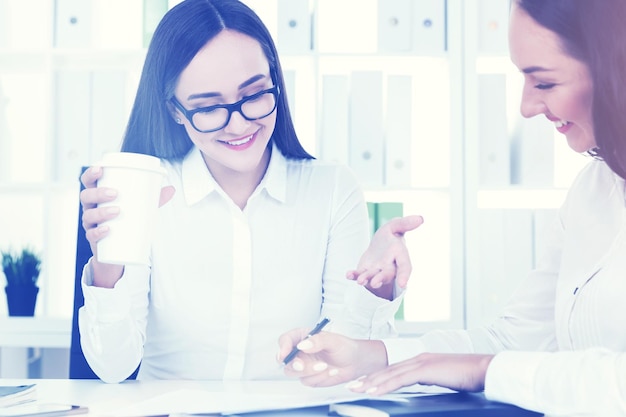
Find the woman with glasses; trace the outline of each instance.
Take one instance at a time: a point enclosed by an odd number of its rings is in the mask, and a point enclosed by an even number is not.
[[[168,173],[169,185],[161,195],[166,203],[159,209],[159,224],[152,246],[151,265],[145,267],[102,264],[94,256],[84,268],[83,285],[85,304],[78,314],[82,348],[91,367],[102,380],[112,383],[126,379],[141,362],[138,379],[254,379],[285,378],[274,351],[279,335],[294,327],[311,326],[322,317],[330,317],[333,330],[356,337],[377,337],[393,333],[393,317],[399,303],[394,286],[395,262],[383,262],[390,252],[403,254],[402,232],[419,226],[420,218],[401,219],[396,229],[386,228],[381,251],[372,246],[363,267],[351,276],[363,286],[346,279],[346,271],[358,264],[369,238],[368,215],[363,195],[352,173],[341,165],[316,161],[299,143],[289,112],[282,73],[275,46],[266,28],[254,12],[238,0],[185,0],[169,11],[158,25],[148,50],[135,101],[121,150],[161,157]],[[83,223],[94,254],[97,241],[109,233],[103,222],[118,215],[118,210],[98,209],[97,204],[115,199],[115,190],[94,187],[102,169],[93,166],[82,176]],[[388,267],[388,274],[374,275]]]

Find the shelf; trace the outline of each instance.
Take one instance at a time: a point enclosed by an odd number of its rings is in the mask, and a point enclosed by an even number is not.
[[[477,192],[477,207],[480,209],[558,209],[564,201],[567,190],[558,188],[550,189],[511,188],[504,189],[482,189]]]
[[[71,318],[18,317],[2,317],[0,320],[0,348],[9,347],[28,347],[51,348],[69,348],[71,343],[72,322]]]

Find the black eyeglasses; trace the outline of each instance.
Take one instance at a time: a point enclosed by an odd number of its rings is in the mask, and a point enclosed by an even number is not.
[[[268,116],[276,109],[279,92],[279,87],[275,86],[246,97],[232,104],[221,104],[189,110],[185,109],[176,97],[172,97],[171,101],[184,115],[191,124],[198,132],[205,133],[217,131],[225,127],[229,122],[233,112],[236,111],[240,113],[244,119],[251,121],[261,119]]]

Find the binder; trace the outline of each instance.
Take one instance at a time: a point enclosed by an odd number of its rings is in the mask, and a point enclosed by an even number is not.
[[[91,46],[92,8],[92,2],[83,0],[56,0],[55,4],[56,8],[55,15],[54,45],[59,48],[85,48]]]
[[[385,184],[389,186],[402,187],[409,187],[411,182],[411,152],[413,108],[412,103],[412,77],[407,75],[393,75],[388,77],[387,88],[387,107],[385,127]]]
[[[352,78],[350,102],[350,165],[364,186],[383,185],[383,131],[382,108],[383,103],[382,84],[382,73],[375,71],[357,71],[352,73]]]
[[[91,81],[92,89],[91,100],[90,147],[90,158],[81,162],[85,165],[97,160],[106,152],[119,151],[128,118],[129,108],[126,104],[126,72],[121,70],[102,70],[93,71]]]
[[[278,38],[277,47],[281,53],[292,54],[303,54],[311,51],[311,16],[309,12],[309,4],[308,0],[278,0]]]
[[[508,45],[507,40],[509,13],[509,2],[500,0],[479,0],[478,5],[478,52],[482,55],[495,55],[506,56],[508,53]]]
[[[406,398],[406,401],[378,401],[374,399],[357,401],[348,403],[333,404],[329,405],[329,416],[380,417],[408,416],[427,417],[536,417],[543,416],[543,414],[521,408],[513,405],[487,400],[483,393],[450,393],[419,396]]]
[[[410,52],[412,47],[412,31],[411,0],[378,0],[378,48],[379,52]]]
[[[320,154],[322,159],[327,160],[335,160],[343,163],[348,164],[349,160],[349,81],[348,76],[342,75],[324,75],[322,79],[321,129]]]
[[[90,133],[90,113],[91,75],[89,71],[79,70],[60,70],[55,75],[55,95],[56,99],[55,114],[56,122],[55,129],[56,157],[52,159],[55,163],[54,170],[54,179],[58,181],[76,181],[76,173],[80,171],[81,166],[85,165],[89,155]]]
[[[507,126],[506,99],[506,76],[502,74],[483,74],[478,76],[478,88],[479,100],[478,104],[479,114],[479,177],[481,186],[508,186],[510,182],[510,150]]]
[[[414,1],[413,16],[413,51],[420,55],[441,54],[445,52],[447,48],[446,27],[446,0],[420,0]]]
[[[394,218],[403,217],[403,203],[399,202],[381,202],[377,204],[377,228],[379,228]]]

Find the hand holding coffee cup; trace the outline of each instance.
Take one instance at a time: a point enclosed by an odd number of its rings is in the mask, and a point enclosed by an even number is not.
[[[105,154],[98,165],[102,168],[102,174],[97,183],[98,188],[106,188],[116,191],[116,198],[110,201],[98,203],[98,208],[115,207],[119,210],[117,215],[101,224],[108,227],[108,234],[98,241],[96,254],[98,262],[117,265],[148,264],[149,260],[152,235],[159,205],[162,183],[165,172],[158,158],[147,155],[124,152]]]

